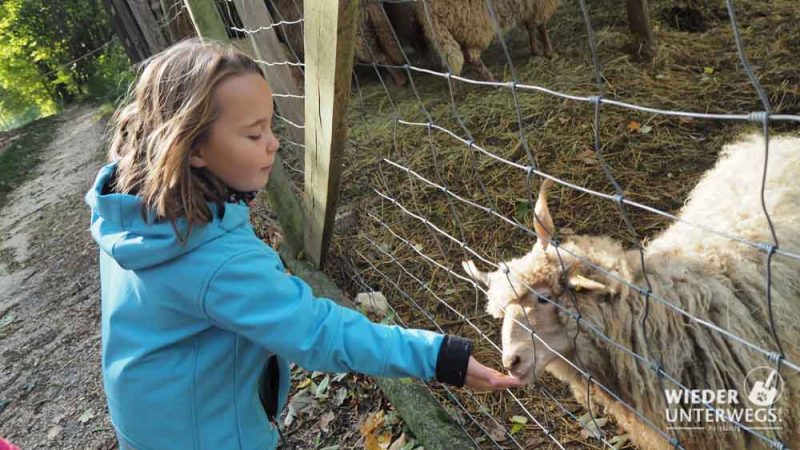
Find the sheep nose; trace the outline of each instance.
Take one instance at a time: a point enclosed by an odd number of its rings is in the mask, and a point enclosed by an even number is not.
[[[512,372],[516,370],[519,366],[520,362],[520,357],[517,355],[512,355],[508,356],[503,356],[503,364],[505,369]]]

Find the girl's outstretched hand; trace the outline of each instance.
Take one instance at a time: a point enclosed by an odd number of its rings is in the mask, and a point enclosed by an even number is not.
[[[472,357],[470,357],[467,370],[464,387],[477,391],[487,391],[500,390],[508,388],[520,386],[524,384],[520,379],[504,374],[498,371],[485,366]]]

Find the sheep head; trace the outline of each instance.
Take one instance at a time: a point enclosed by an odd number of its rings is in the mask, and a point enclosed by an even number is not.
[[[624,263],[625,257],[620,244],[606,237],[578,237],[562,245],[561,251],[550,245],[554,227],[547,205],[547,190],[550,184],[546,181],[541,188],[535,209],[535,230],[538,238],[530,251],[522,257],[501,263],[498,270],[491,272],[481,272],[471,260],[463,262],[463,269],[472,279],[487,287],[487,312],[496,318],[503,318],[502,341],[503,365],[512,374],[529,382],[535,381],[550,363],[562,355],[568,358],[574,354],[573,341],[575,322],[568,312],[578,308],[585,317],[587,310],[593,311],[620,291],[620,284],[589,269],[568,252],[563,251],[563,247],[572,247],[577,255],[586,255],[612,270]]]

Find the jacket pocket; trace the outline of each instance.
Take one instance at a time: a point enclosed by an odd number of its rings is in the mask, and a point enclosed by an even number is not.
[[[270,422],[274,422],[278,413],[278,404],[280,376],[278,363],[276,355],[272,355],[267,360],[259,378],[259,398],[267,416]]]

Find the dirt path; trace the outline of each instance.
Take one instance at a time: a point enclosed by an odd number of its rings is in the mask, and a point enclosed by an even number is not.
[[[97,108],[82,106],[67,110],[59,117],[55,137],[42,154],[42,163],[34,169],[34,176],[14,191],[0,214],[0,434],[22,448],[106,449],[116,445],[106,410],[100,373],[99,284],[96,249],[87,231],[89,216],[82,198],[102,163],[101,145],[104,122],[97,118]]]

